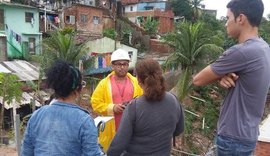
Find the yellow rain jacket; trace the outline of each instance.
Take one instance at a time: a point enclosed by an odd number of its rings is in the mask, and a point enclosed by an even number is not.
[[[114,115],[113,110],[113,106],[114,106],[112,97],[110,77],[116,73],[113,71],[105,78],[100,81],[93,93],[91,98],[91,102],[93,110],[98,113],[104,116],[112,116]],[[99,138],[99,143],[100,143],[106,152],[115,134],[115,125],[114,120],[110,120],[112,121],[106,122],[106,126],[104,132],[101,132]],[[127,75],[133,85],[134,89],[133,97],[141,96],[143,93],[143,91],[139,85],[136,77],[132,76],[129,72]]]

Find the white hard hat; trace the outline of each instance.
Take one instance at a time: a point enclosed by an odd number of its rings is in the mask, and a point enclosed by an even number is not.
[[[111,63],[114,61],[121,60],[125,60],[130,61],[130,58],[128,52],[122,49],[118,49],[112,53],[111,58]]]

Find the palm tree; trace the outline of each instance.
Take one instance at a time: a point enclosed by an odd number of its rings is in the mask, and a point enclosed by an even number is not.
[[[93,63],[92,59],[87,59],[87,49],[85,45],[86,42],[81,43],[77,43],[76,38],[75,32],[71,29],[70,28],[66,28],[62,30],[57,30],[51,33],[49,37],[43,40],[42,47],[43,50],[41,55],[37,57],[33,60],[40,63],[40,65],[39,78],[38,83],[35,88],[35,98],[40,99],[41,95],[39,95],[40,85],[45,74],[45,69],[49,67],[54,61],[59,60],[63,60],[73,64],[78,67],[79,65],[80,60],[82,60],[83,66],[91,66]]]
[[[166,67],[176,69],[180,67],[183,72],[177,84],[178,96],[181,102],[188,93],[191,87],[191,77],[193,73],[201,67],[206,65],[219,55],[223,49],[221,48],[222,40],[217,34],[213,34],[213,32],[208,32],[201,22],[195,23],[194,24],[186,22],[184,22],[177,25],[174,32],[165,36],[164,39],[174,50],[166,62]]]
[[[84,43],[77,44],[76,41],[76,37],[74,32],[72,31],[60,31],[62,30],[58,31],[52,32],[50,37],[45,39],[43,42],[43,56],[45,56],[49,59],[45,60],[49,62],[46,63],[49,63],[58,59],[60,59],[71,63],[75,65],[78,65],[79,61],[80,60],[84,57],[85,57],[87,50]]]
[[[193,13],[193,17],[194,21],[197,21],[198,17],[199,19],[200,11],[200,7],[202,6],[201,3],[203,0],[191,0],[190,2],[192,9]]]

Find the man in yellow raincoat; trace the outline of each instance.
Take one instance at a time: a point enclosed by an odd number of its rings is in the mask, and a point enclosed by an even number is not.
[[[128,71],[129,64],[130,58],[127,51],[119,49],[112,53],[111,58],[112,72],[105,78],[100,81],[93,93],[91,98],[91,102],[93,110],[101,115],[106,116],[114,116],[114,120],[106,123],[105,131],[100,134],[99,141],[103,147],[106,152],[111,142],[120,123],[121,117],[123,112],[125,108],[125,104],[126,104],[135,97],[142,95],[143,91],[139,85],[136,77],[132,76]]]

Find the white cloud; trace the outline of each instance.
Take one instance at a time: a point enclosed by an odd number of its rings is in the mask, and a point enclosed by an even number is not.
[[[205,8],[208,9],[213,9],[217,10],[217,17],[218,19],[223,16],[226,16],[227,9],[226,7],[227,3],[231,0],[219,0],[217,3],[217,0],[204,0],[200,3],[203,4],[205,4]],[[264,4],[264,17],[266,17],[269,13],[270,15],[270,1],[268,0],[262,0]]]

